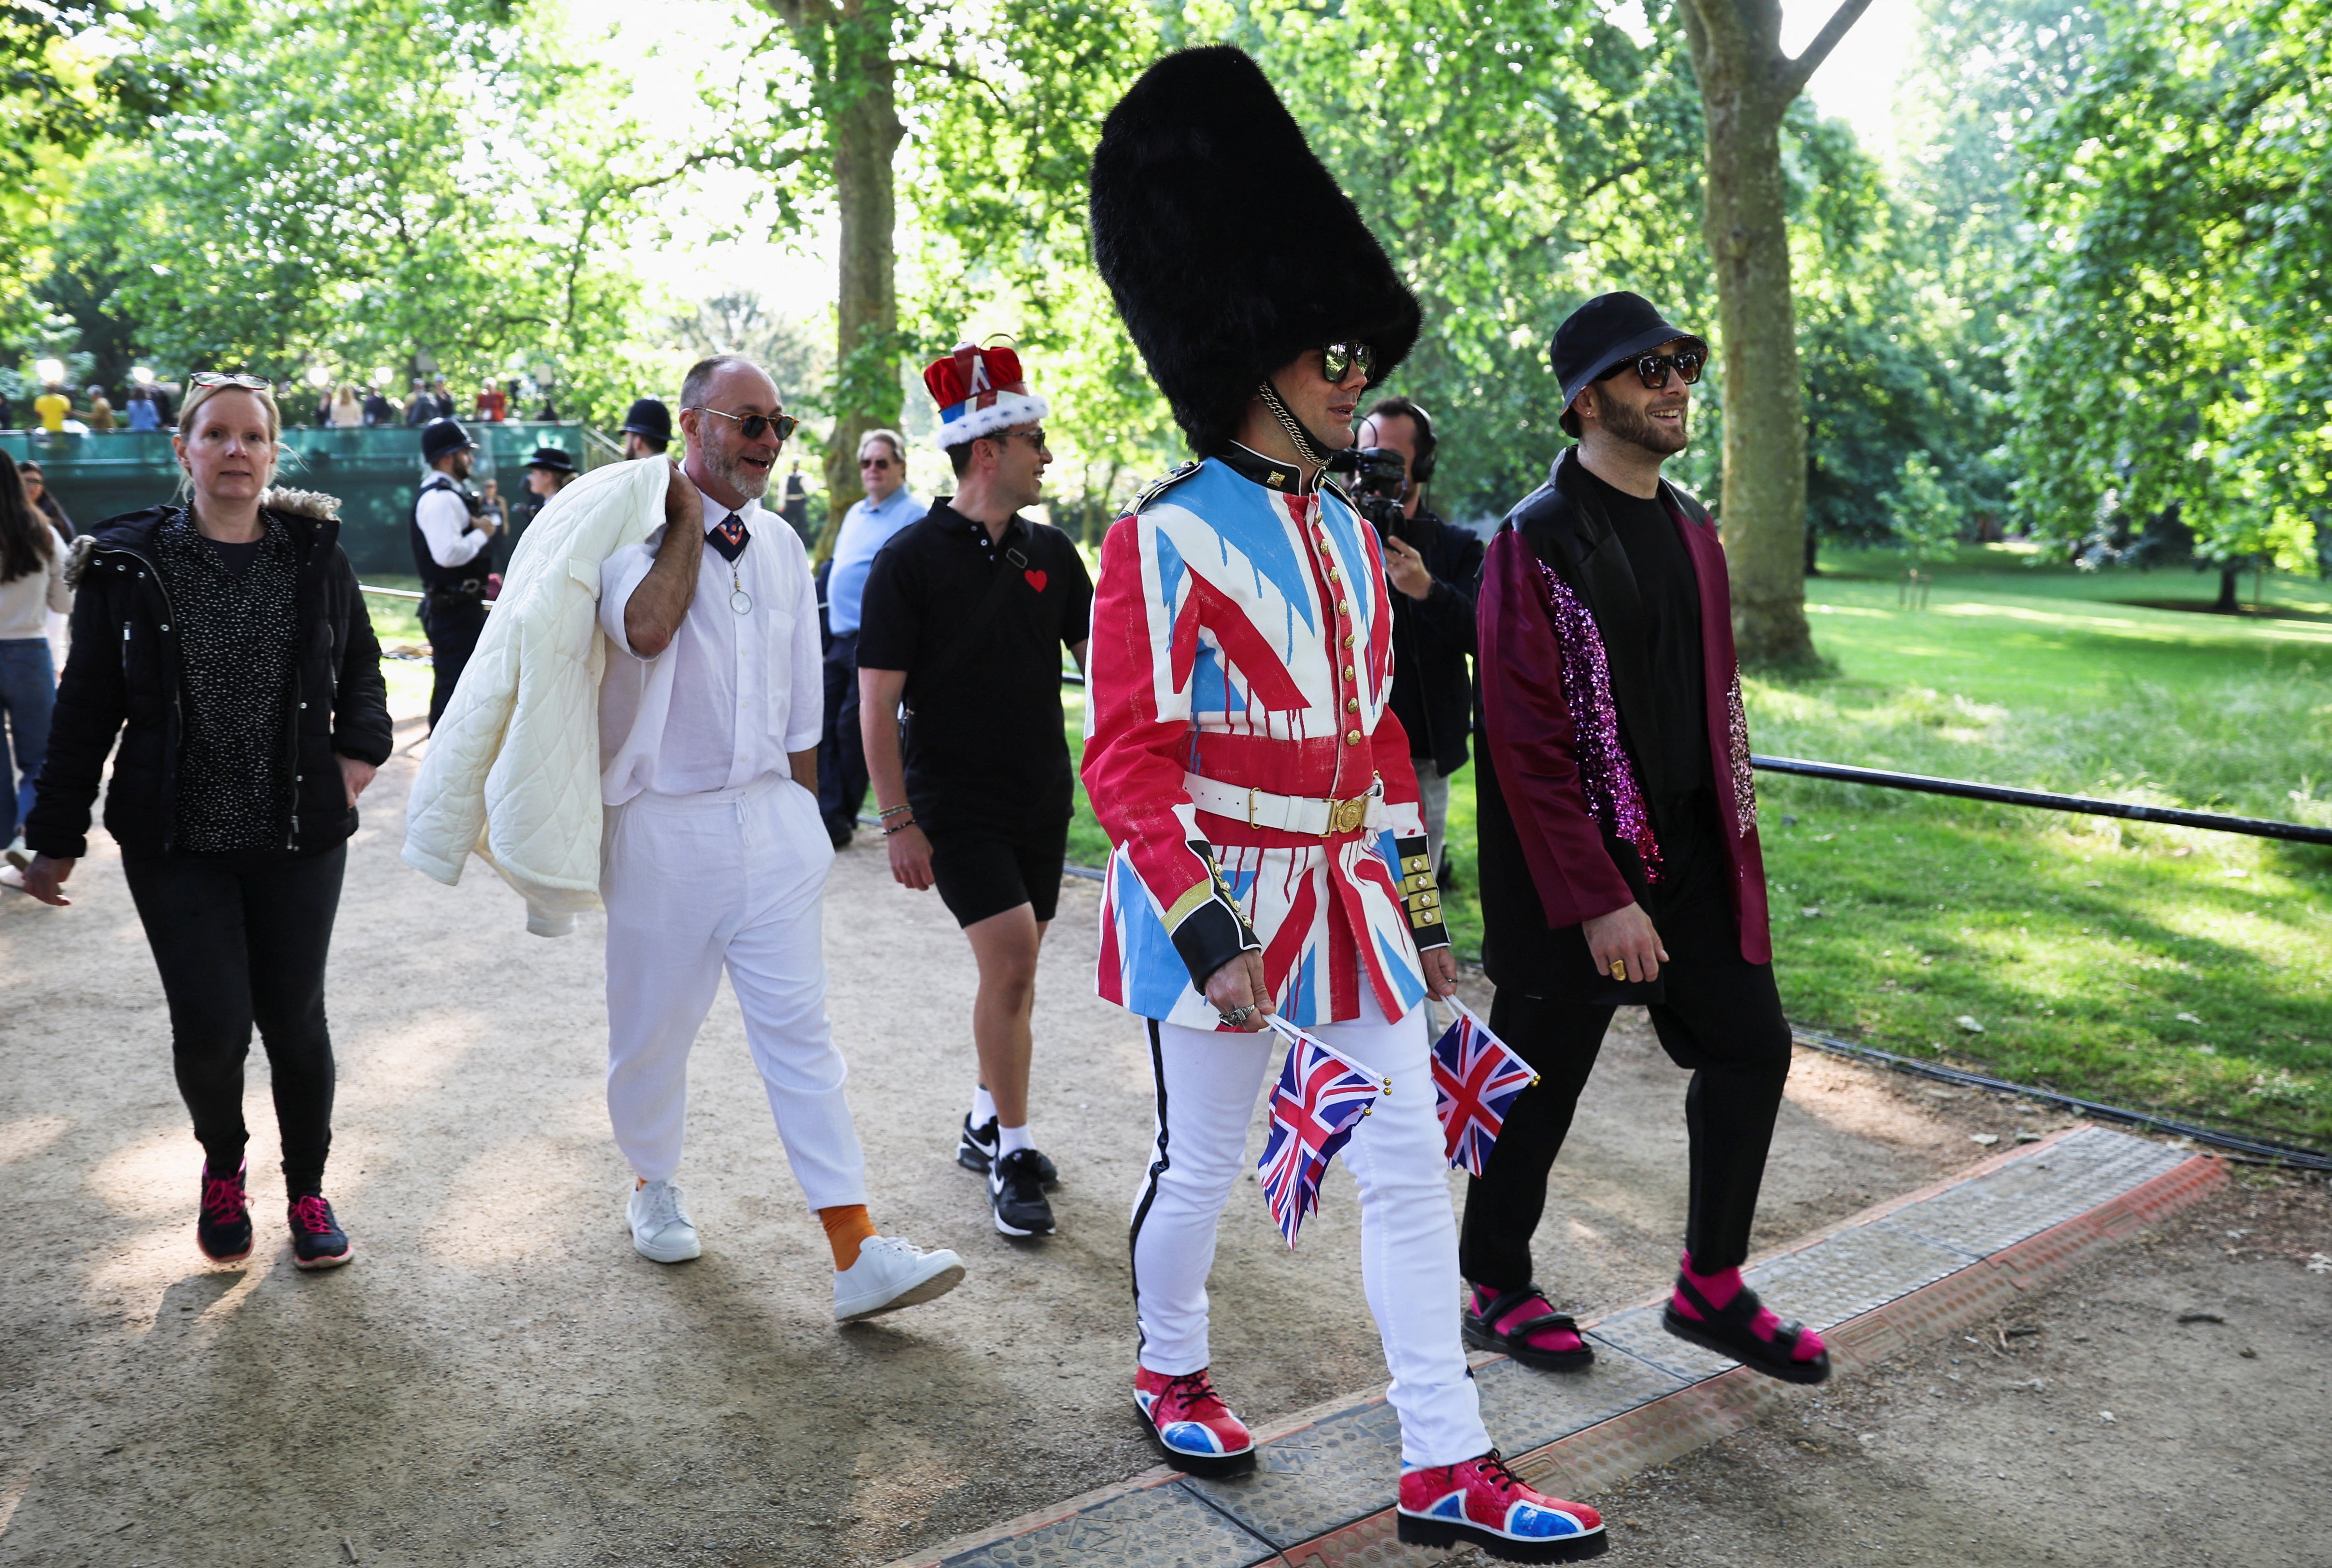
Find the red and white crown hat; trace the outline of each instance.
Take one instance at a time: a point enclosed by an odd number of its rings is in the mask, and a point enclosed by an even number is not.
[[[1018,355],[1009,346],[984,347],[964,344],[925,368],[922,379],[939,405],[941,422],[935,439],[942,451],[1016,425],[1043,419],[1049,410],[1045,399],[1028,391]]]

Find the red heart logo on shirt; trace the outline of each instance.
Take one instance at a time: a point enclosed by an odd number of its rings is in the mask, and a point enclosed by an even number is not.
[[[1032,569],[1025,571],[1024,576],[1032,588],[1039,593],[1043,592],[1048,580],[1047,575],[1044,570]]]

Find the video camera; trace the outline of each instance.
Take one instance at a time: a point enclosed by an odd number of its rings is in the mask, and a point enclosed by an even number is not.
[[[1348,485],[1358,511],[1374,527],[1381,540],[1407,538],[1410,520],[1405,516],[1403,499],[1407,487],[1407,460],[1400,451],[1385,447],[1353,447],[1332,454],[1327,465],[1329,472],[1350,477]]]

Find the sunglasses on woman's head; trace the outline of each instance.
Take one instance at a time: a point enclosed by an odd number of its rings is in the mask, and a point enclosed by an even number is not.
[[[1322,349],[1322,369],[1324,378],[1333,385],[1342,383],[1356,364],[1365,377],[1372,375],[1374,354],[1369,344],[1358,342],[1327,344]]]
[[[192,386],[201,388],[234,387],[253,390],[269,390],[272,385],[267,379],[248,375],[212,372],[196,372],[189,378]]]
[[[741,416],[697,405],[693,411],[709,414],[737,422],[741,434],[746,440],[758,440],[773,429],[779,443],[788,439],[798,427],[799,422],[796,417],[785,415],[768,416],[758,415]]]
[[[1666,387],[1671,367],[1686,387],[1696,384],[1702,373],[1706,357],[1703,351],[1685,349],[1671,355],[1647,353],[1612,368],[1596,379],[1608,381],[1630,368],[1635,370],[1642,386],[1649,390],[1658,391]]]

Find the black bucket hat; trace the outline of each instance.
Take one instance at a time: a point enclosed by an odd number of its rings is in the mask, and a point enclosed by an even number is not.
[[[1557,329],[1550,352],[1551,365],[1562,386],[1562,411],[1567,413],[1581,391],[1611,368],[1674,339],[1687,339],[1706,353],[1706,343],[1699,335],[1668,321],[1649,301],[1631,292],[1616,292],[1596,296],[1575,310]]]
[[[425,463],[433,464],[449,454],[464,449],[475,449],[476,444],[458,420],[452,417],[443,417],[431,421],[424,426],[421,437],[422,454]]]
[[[619,429],[668,445],[672,439],[672,421],[669,409],[664,402],[653,397],[642,397],[634,402]]]

